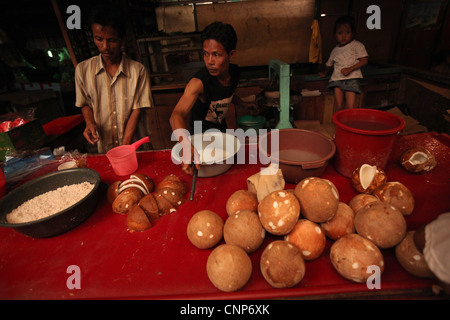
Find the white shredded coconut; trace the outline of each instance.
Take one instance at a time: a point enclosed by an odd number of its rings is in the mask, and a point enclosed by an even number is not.
[[[7,214],[6,218],[9,223],[24,223],[44,218],[50,216],[70,207],[78,202],[82,199],[94,188],[94,184],[87,182],[69,185],[58,188],[42,194],[31,199],[25,202],[18,207]]]

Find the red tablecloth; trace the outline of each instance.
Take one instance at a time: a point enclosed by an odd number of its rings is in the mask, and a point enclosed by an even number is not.
[[[47,136],[56,135],[60,135],[65,133],[82,123],[84,120],[82,114],[78,114],[74,115],[57,118],[43,125],[43,128]]]
[[[235,165],[225,174],[212,178],[201,178],[197,180],[195,199],[182,205],[178,211],[159,219],[151,229],[143,232],[131,232],[127,229],[126,216],[113,213],[103,194],[96,212],[77,228],[59,236],[46,239],[34,239],[7,228],[0,228],[0,299],[87,299],[91,298],[212,299],[252,299],[307,296],[354,293],[361,292],[378,294],[392,290],[410,290],[414,292],[430,289],[435,280],[417,278],[407,273],[396,261],[393,249],[382,250],[385,261],[385,270],[381,278],[381,289],[369,290],[365,284],[354,283],[339,276],[332,266],[328,256],[332,241],[327,240],[327,246],[321,257],[313,261],[306,261],[306,275],[299,285],[289,289],[274,289],[263,279],[259,267],[259,260],[263,249],[269,242],[281,238],[268,235],[262,247],[250,255],[253,265],[253,274],[246,286],[239,291],[231,293],[221,292],[212,285],[206,274],[206,262],[211,250],[201,250],[194,247],[186,237],[186,227],[193,214],[201,209],[210,209],[226,219],[225,205],[228,198],[235,190],[247,188],[246,178],[259,171],[259,165]],[[386,170],[389,181],[399,181],[405,184],[415,196],[416,205],[413,214],[406,218],[409,229],[414,229],[444,212],[450,211],[450,140],[448,136],[428,133],[402,137],[394,155],[394,160]],[[138,171],[146,174],[157,183],[170,173],[177,174],[187,186],[191,186],[191,177],[182,173],[179,167],[170,162],[170,150],[138,153],[139,167]],[[396,160],[402,151],[413,144],[429,147],[437,157],[438,165],[433,171],[422,175],[408,173],[401,168]],[[339,175],[330,164],[322,177],[331,180],[339,190],[340,200],[347,203],[357,193],[352,189],[349,179]],[[88,156],[87,166],[99,172],[103,182],[107,184],[124,179],[116,176],[105,156]],[[73,265],[80,267],[81,289],[68,289],[67,282],[73,271],[67,269]],[[286,188],[294,188],[293,184]]]

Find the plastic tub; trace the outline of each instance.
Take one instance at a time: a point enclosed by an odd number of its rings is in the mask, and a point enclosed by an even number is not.
[[[389,112],[372,109],[358,109],[341,110],[333,114],[332,118],[336,128],[335,136],[336,152],[334,159],[334,166],[338,172],[347,177],[351,177],[354,170],[364,164],[375,165],[384,170],[388,163],[392,151],[397,140],[399,134],[403,129],[405,125],[405,121],[400,117]]]
[[[318,177],[322,175],[326,168],[330,160],[335,154],[336,148],[333,142],[322,134],[314,131],[293,128],[270,131],[265,135],[260,138],[259,145],[260,152],[265,156],[270,158],[272,162],[278,162],[280,169],[282,170],[283,176],[286,182],[295,184],[307,177]],[[273,140],[276,144],[276,133],[278,130],[278,151],[272,147],[272,135],[275,135]]]

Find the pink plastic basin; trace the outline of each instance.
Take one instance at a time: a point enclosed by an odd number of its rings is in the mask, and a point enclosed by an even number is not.
[[[334,155],[336,149],[334,143],[323,134],[313,131],[294,128],[288,129],[278,129],[278,142],[277,139],[277,131],[270,131],[259,139],[259,149],[263,156],[270,158],[272,162],[278,163],[280,169],[286,182],[295,184],[307,177],[318,177],[322,175],[326,168],[330,160]],[[276,142],[277,146],[272,145]],[[271,135],[274,135],[274,140]]]

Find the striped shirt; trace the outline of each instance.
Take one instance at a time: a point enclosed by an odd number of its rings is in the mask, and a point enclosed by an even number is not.
[[[75,105],[78,107],[88,106],[92,108],[95,121],[100,140],[97,144],[98,152],[105,153],[112,148],[121,144],[126,124],[132,110],[140,108],[151,107],[150,79],[149,74],[144,65],[125,56],[124,54],[118,70],[116,74],[113,78],[107,73],[102,60],[101,55],[95,56],[78,64],[75,71],[76,101]]]

